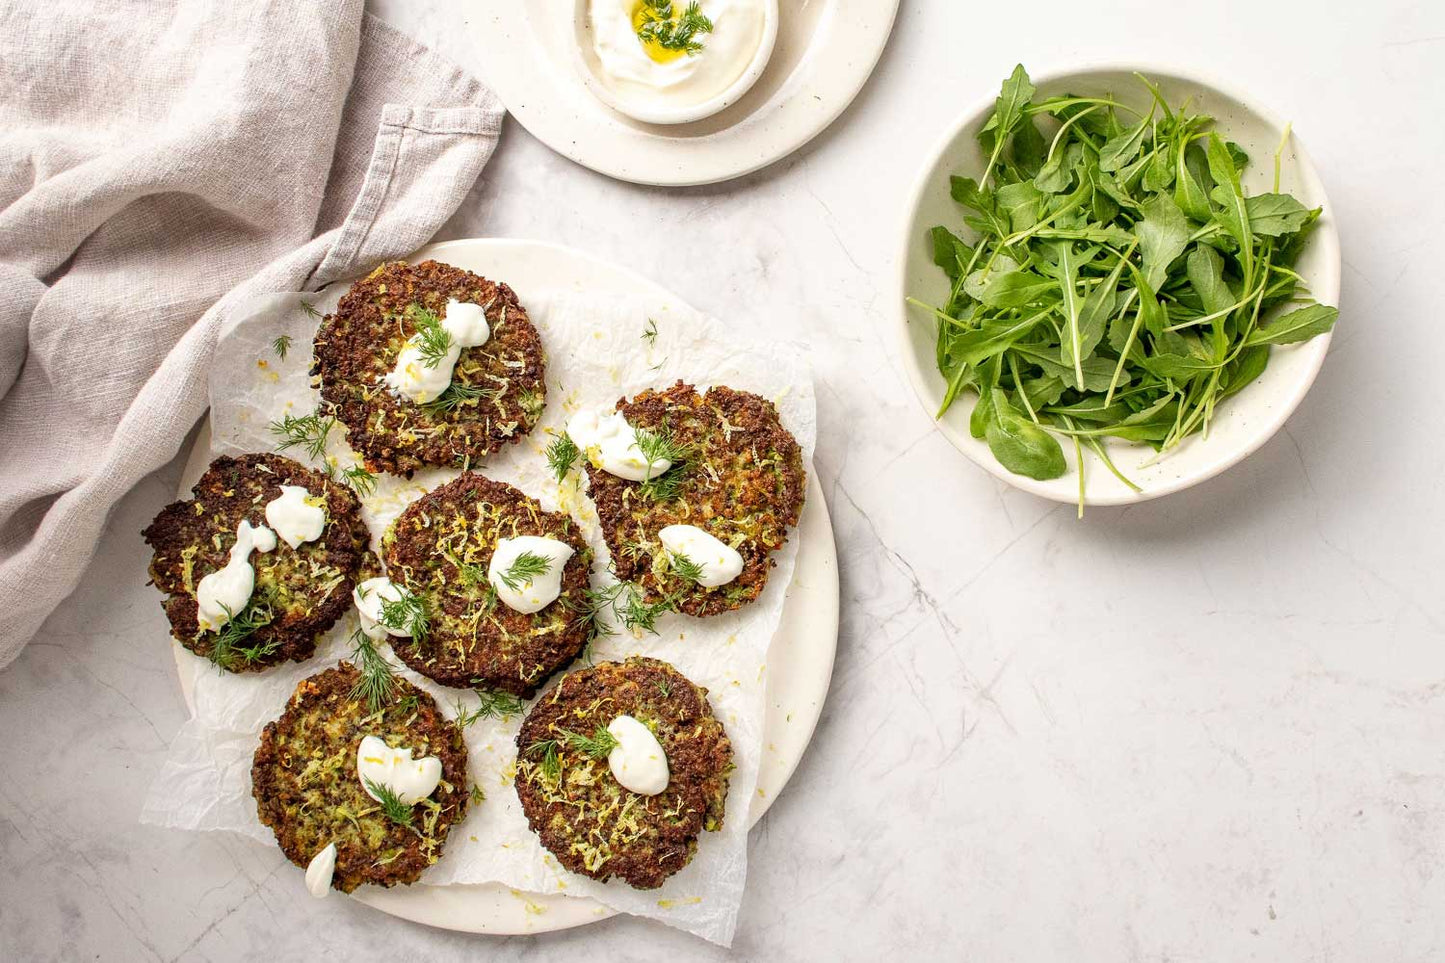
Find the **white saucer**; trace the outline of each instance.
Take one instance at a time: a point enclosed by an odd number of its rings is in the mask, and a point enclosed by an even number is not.
[[[822,489],[810,464],[806,501],[797,531],[799,551],[780,622],[767,657],[766,709],[757,786],[749,812],[749,825],[756,824],[789,781],[811,739],[829,687],[837,642],[839,591],[835,542]],[[361,886],[351,897],[390,914],[421,923],[459,931],[499,934],[541,933],[573,927],[615,915],[615,911],[591,899],[555,894],[524,893],[499,884],[432,886],[421,883],[389,889]],[[530,294],[585,290],[606,294],[637,295],[680,312],[686,303],[655,283],[627,269],[569,248],[537,242],[505,239],[468,239],[429,245],[406,259],[413,262],[432,258],[509,283],[525,304]],[[200,430],[182,475],[179,496],[186,497],[211,460],[209,425]],[[173,650],[179,667],[187,667],[196,657],[176,643]],[[193,713],[190,671],[180,671],[183,694]]]
[[[888,40],[899,0],[782,0],[776,45],[766,71],[742,99],[719,113],[689,124],[658,126],[635,121],[607,106],[587,89],[574,65],[576,37],[573,4],[562,0],[519,3],[514,0],[482,0],[468,20],[479,55],[476,68],[518,121],[549,147],[583,165],[613,177],[642,184],[674,186],[714,183],[749,173],[788,155],[818,134],[848,106],[866,81]]]

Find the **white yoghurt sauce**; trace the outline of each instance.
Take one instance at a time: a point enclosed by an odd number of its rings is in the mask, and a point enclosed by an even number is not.
[[[644,795],[657,795],[666,789],[670,780],[670,772],[665,752],[653,733],[644,723],[629,715],[619,715],[608,725],[607,730],[618,742],[608,755],[608,763],[614,777],[625,789]]]
[[[388,636],[405,637],[410,634],[406,627],[396,628],[380,623],[383,601],[399,601],[407,595],[406,591],[393,583],[386,577],[377,577],[365,580],[353,589],[353,602],[358,612],[361,629],[369,638],[380,641]]]
[[[561,591],[561,577],[565,564],[574,554],[573,548],[562,541],[540,536],[519,536],[498,540],[488,568],[488,579],[502,602],[515,611],[524,614],[537,612],[557,599]],[[549,559],[550,565],[547,572],[530,579],[517,580],[517,589],[512,589],[501,577],[516,561],[519,556],[529,552]]]
[[[368,735],[362,739],[357,751],[357,773],[363,787],[369,796],[380,801],[368,785],[368,780],[391,790],[404,804],[413,804],[429,797],[439,784],[442,774],[442,763],[436,756],[428,756],[413,760],[413,749],[406,747],[392,748],[379,737]]]
[[[740,575],[744,566],[743,559],[737,551],[711,534],[695,526],[682,524],[674,524],[662,528],[658,533],[659,539],[668,553],[674,556],[684,556],[702,569],[702,575],[696,580],[699,585],[711,588],[729,583]]]
[[[265,509],[266,520],[278,537],[295,550],[302,544],[319,538],[324,530],[326,518],[325,512],[317,499],[312,499],[308,490],[303,486],[282,485],[282,494],[268,503]]]
[[[447,302],[441,321],[442,328],[451,336],[451,343],[445,355],[429,368],[423,360],[415,334],[400,351],[393,369],[382,379],[396,394],[418,403],[434,400],[450,386],[455,365],[463,348],[480,346],[488,341],[491,333],[484,306],[452,299]]]
[[[650,465],[637,444],[637,431],[625,418],[621,412],[613,411],[584,410],[574,414],[567,424],[567,433],[595,466],[616,476],[633,481],[642,481],[662,475],[673,465],[669,459],[658,459]]]
[[[236,541],[230,550],[228,562],[223,568],[202,578],[196,588],[199,627],[206,631],[218,631],[247,605],[254,590],[255,571],[249,561],[252,550],[264,553],[272,551],[277,545],[276,534],[265,526],[253,526],[245,519],[238,524]]]
[[[763,0],[700,0],[701,12],[713,22],[713,30],[693,37],[704,46],[694,53],[661,48],[638,38],[642,0],[591,0],[589,10],[594,48],[602,81],[623,96],[669,107],[685,107],[703,103],[724,92],[744,73],[763,41],[767,13]],[[674,16],[680,16],[687,5],[687,0],[673,0]]]
[[[318,851],[309,863],[305,872],[305,885],[312,896],[318,898],[326,898],[330,893],[336,863],[337,851],[334,843],[330,843],[325,847]]]

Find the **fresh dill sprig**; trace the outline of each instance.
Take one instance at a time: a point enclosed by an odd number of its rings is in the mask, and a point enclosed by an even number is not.
[[[611,635],[611,629],[600,619],[603,610],[610,610],[615,618],[630,630],[639,630],[656,634],[655,624],[658,617],[674,608],[676,598],[669,596],[655,602],[647,602],[639,588],[631,582],[619,582],[600,589],[584,591],[586,610],[579,616],[579,620],[588,626],[593,639]]]
[[[434,312],[418,304],[409,305],[408,310],[414,321],[416,331],[411,340],[417,349],[420,360],[427,368],[436,368],[451,349],[453,342],[452,336],[445,328],[440,317]]]
[[[317,310],[313,303],[302,299],[299,303],[306,316],[313,320],[322,320],[323,314]]]
[[[659,430],[640,429],[636,430],[637,446],[648,464],[647,477],[640,484],[640,491],[653,501],[666,501],[676,498],[680,491],[687,472],[691,449],[687,446],[676,442],[667,426],[663,425]],[[653,476],[652,471],[653,466],[664,460],[671,463],[667,469]]]
[[[487,388],[477,385],[467,384],[454,380],[435,399],[422,403],[421,408],[434,413],[449,413],[471,402],[483,399],[496,400],[500,398],[505,388]],[[436,364],[429,364],[430,368]]]
[[[383,599],[381,603],[378,622],[386,627],[405,632],[417,643],[425,641],[429,628],[429,615],[425,602],[418,596],[409,592],[404,591],[399,599]]]
[[[546,451],[546,456],[549,467],[557,479],[558,483],[562,483],[580,454],[580,450],[568,434],[562,434],[555,439]]]
[[[538,577],[544,576],[550,571],[553,560],[549,557],[528,551],[524,551],[513,561],[511,565],[498,576],[503,583],[514,592],[520,591]]]
[[[279,640],[271,640],[251,646],[244,646],[240,644],[274,619],[274,611],[269,599],[252,599],[237,613],[233,613],[229,607],[221,605],[229,620],[217,631],[208,658],[220,668],[234,670],[241,665],[254,663],[275,652],[279,645]]]
[[[396,707],[398,712],[403,718],[415,712],[419,709],[419,698],[417,694],[413,693],[404,697],[397,702]]]
[[[695,562],[683,553],[668,553],[670,571],[681,578],[696,583],[703,577],[703,569],[701,565]]]
[[[361,464],[356,464],[342,472],[342,477],[359,495],[367,496],[375,492],[377,484],[377,475],[367,469]]]
[[[598,724],[591,736],[559,729],[568,747],[577,750],[594,759],[603,759],[620,743],[603,725]]]
[[[386,817],[394,823],[409,829],[413,828],[413,809],[411,804],[405,803],[392,788],[369,777],[365,777],[365,786],[380,804]]]
[[[649,318],[641,338],[648,344],[649,348],[655,347],[655,343],[659,333],[655,319]]]
[[[271,347],[280,360],[284,361],[288,351],[292,343],[291,335],[283,334],[272,340]]]
[[[327,438],[336,421],[334,417],[323,417],[318,413],[314,412],[308,415],[298,417],[287,413],[281,420],[269,422],[268,429],[278,438],[277,451],[285,451],[293,447],[301,447],[312,458],[319,459],[324,456]]]
[[[670,680],[662,679],[655,682],[655,686],[664,698],[670,697],[671,691],[671,685]]]
[[[469,793],[469,798],[472,805],[479,805],[486,800],[486,795],[480,784],[472,783]]]
[[[637,31],[638,38],[645,43],[653,43],[663,49],[685,51],[689,56],[697,53],[705,47],[696,37],[699,33],[710,33],[714,28],[713,22],[701,12],[699,3],[694,0],[688,4],[680,17],[674,17],[673,0],[644,0],[643,21]]]
[[[553,739],[535,741],[528,746],[524,754],[538,761],[542,773],[550,781],[555,782],[560,775],[561,765],[558,740]]]
[[[370,713],[378,712],[395,699],[397,684],[390,665],[377,649],[375,641],[358,628],[351,636],[352,656],[357,666],[360,677],[349,693],[349,699],[364,700]]]
[[[459,729],[464,729],[483,719],[492,718],[507,718],[523,711],[523,702],[519,697],[505,692],[477,690],[480,701],[478,706],[469,712],[464,709],[460,700],[455,704],[456,716],[454,722]]]

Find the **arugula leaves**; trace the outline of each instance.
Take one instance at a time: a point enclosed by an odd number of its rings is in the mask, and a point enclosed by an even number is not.
[[[1132,486],[1108,460],[1101,440],[1112,436],[1167,451],[1208,426],[1218,401],[1240,390],[1266,368],[1270,346],[1300,342],[1332,329],[1339,312],[1313,302],[1293,268],[1319,214],[1280,190],[1248,197],[1240,180],[1249,156],[1211,128],[1212,118],[1169,107],[1154,84],[1139,76],[1152,95],[1148,113],[1137,113],[1109,98],[1063,96],[1040,99],[1022,65],[1003,83],[994,111],[977,136],[988,161],[979,177],[952,176],[949,188],[974,239],[937,225],[927,234],[934,262],[951,282],[947,303],[925,306],[937,319],[936,362],[948,385],[940,415],[966,390],[978,393],[969,428],[1008,470],[1041,480],[1059,477],[1068,470],[1058,435],[1101,455],[1110,471]]]

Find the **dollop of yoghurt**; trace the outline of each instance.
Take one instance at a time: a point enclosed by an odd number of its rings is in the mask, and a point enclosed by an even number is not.
[[[319,538],[324,530],[326,515],[319,499],[314,499],[304,486],[282,485],[280,495],[266,504],[265,516],[269,525],[280,539],[294,549],[305,543]]]
[[[371,798],[381,801],[368,785],[368,781],[389,788],[404,804],[413,804],[429,797],[439,784],[442,774],[442,764],[439,758],[432,755],[413,760],[413,750],[408,747],[391,747],[379,737],[368,735],[362,739],[357,752],[357,772],[363,788]]]
[[[624,788],[642,795],[657,795],[666,789],[670,780],[670,771],[665,751],[653,733],[644,723],[629,715],[619,715],[608,725],[607,730],[618,742],[608,755],[608,763],[613,776]]]
[[[418,338],[414,335],[400,351],[393,369],[383,377],[384,383],[397,394],[414,402],[421,403],[438,398],[449,386],[462,348],[481,346],[489,340],[491,331],[485,313],[485,306],[453,299],[447,302],[441,322],[442,328],[451,336],[448,351],[430,367],[423,360]]]
[[[388,637],[407,637],[410,633],[406,627],[394,627],[381,623],[382,603],[399,601],[408,595],[406,590],[396,585],[388,578],[383,576],[365,580],[353,589],[353,602],[358,612],[361,630],[371,639],[380,640]]]
[[[202,578],[196,588],[199,627],[207,631],[218,631],[246,606],[254,590],[255,571],[249,561],[252,550],[266,553],[275,549],[277,542],[275,533],[265,526],[252,526],[249,521],[243,520],[238,524],[236,541],[230,550],[228,561],[224,567]]]
[[[681,106],[699,103],[723,92],[745,71],[764,39],[767,14],[765,0],[700,0],[700,11],[713,23],[713,29],[696,35],[702,49],[692,52],[666,48],[639,37],[643,4],[634,0],[590,0],[589,9],[593,46],[602,82],[618,93],[668,106]],[[687,7],[686,0],[674,0],[675,17]]]
[[[311,895],[317,898],[326,898],[330,893],[336,863],[337,851],[334,843],[330,843],[325,847],[318,851],[309,863],[305,872],[305,884]]]
[[[488,579],[502,602],[515,611],[524,614],[536,613],[557,599],[561,591],[561,577],[565,564],[574,554],[573,548],[562,541],[540,536],[519,536],[498,540],[488,568]],[[548,559],[549,565],[546,572],[532,577],[514,579],[515,588],[502,577],[525,552]]]
[[[633,481],[643,481],[662,475],[672,466],[672,462],[664,458],[649,462],[637,444],[637,431],[619,411],[606,412],[590,409],[577,412],[568,422],[566,432],[594,465],[616,476]]]
[[[696,581],[699,585],[710,588],[730,583],[740,575],[744,566],[743,559],[737,551],[711,534],[695,526],[683,524],[674,524],[662,528],[658,533],[659,539],[668,553],[673,556],[683,556],[700,567],[702,571]]]

